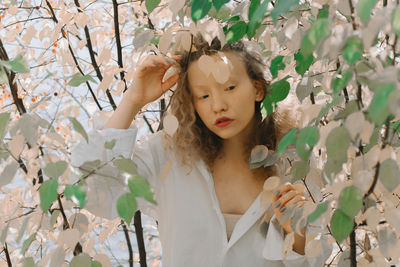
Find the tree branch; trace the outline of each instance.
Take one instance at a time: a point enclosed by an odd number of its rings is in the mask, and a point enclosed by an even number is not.
[[[8,249],[7,242],[5,242],[4,249],[4,254],[5,252],[8,267],[12,267],[12,263],[10,257],[10,255]]]
[[[143,231],[141,219],[141,214],[140,210],[137,210],[134,215],[134,223],[136,236],[138,245],[140,260],[140,266],[143,267],[147,267],[146,256],[146,252],[144,244]]]
[[[69,40],[68,43],[68,48],[70,52],[76,66],[78,70],[83,76],[85,75],[79,64],[71,46],[69,42]],[[103,110],[103,109],[97,99],[97,98],[88,81],[86,81],[86,84],[95,102],[99,109],[99,110]],[[58,23],[58,19],[57,19],[53,8],[48,0],[46,0],[46,2],[49,8],[52,15],[53,21],[56,23]],[[64,31],[61,31],[64,38],[68,40],[68,38],[67,39],[66,35]]]
[[[133,253],[132,246],[130,240],[129,233],[126,225],[124,221],[122,219],[121,221],[121,225],[122,225],[125,236],[127,243],[129,254],[129,266],[132,267],[133,267]]]
[[[87,41],[86,45],[89,51],[89,54],[91,59],[92,65],[94,69],[99,80],[102,81],[103,79],[100,69],[96,61],[90,36],[89,30],[87,24],[84,28],[85,35],[86,37],[86,41]],[[108,98],[113,109],[114,110],[117,108],[115,103],[112,97],[109,89],[107,87],[106,92],[106,94]],[[83,12],[80,8],[79,0],[74,0],[74,2],[78,9],[78,12]]]
[[[118,5],[117,0],[113,0],[114,21],[114,25],[116,42],[117,47],[118,63],[119,66],[122,70],[123,66],[122,49],[120,35],[119,28],[118,9]],[[121,70],[120,75],[122,81],[124,82],[125,86],[124,93],[127,89],[127,85],[124,76],[124,72],[125,71]]]

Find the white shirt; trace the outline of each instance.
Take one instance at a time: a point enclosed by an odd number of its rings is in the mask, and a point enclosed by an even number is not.
[[[153,189],[157,206],[137,197],[139,209],[158,220],[160,239],[163,251],[162,264],[166,267],[186,267],[190,266],[213,267],[248,267],[313,266],[317,267],[323,266],[325,259],[330,255],[331,247],[326,245],[318,257],[311,259],[292,251],[284,261],[282,258],[283,230],[274,216],[269,223],[263,222],[263,216],[268,208],[260,205],[261,192],[246,212],[240,217],[235,226],[228,243],[225,221],[219,205],[214,186],[213,179],[204,162],[200,161],[195,164],[190,172],[188,167],[181,164],[180,159],[173,151],[163,151],[163,132],[152,134],[145,142],[135,146],[137,129],[134,125],[128,130],[119,129],[92,130],[89,134],[89,144],[84,140],[72,151],[72,166],[81,166],[84,162],[99,159],[107,162],[118,155],[131,158],[137,167],[138,174],[149,182]],[[96,214],[96,203],[88,199],[86,208]],[[106,200],[112,213],[111,217],[116,218],[115,203],[111,200]],[[113,140],[117,142],[112,150],[104,148],[104,142]],[[307,236],[312,230],[310,224],[307,228]],[[87,190],[91,191],[91,185],[89,181]],[[114,199],[118,196],[110,194]]]

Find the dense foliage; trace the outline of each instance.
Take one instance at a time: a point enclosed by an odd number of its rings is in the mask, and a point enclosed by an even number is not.
[[[3,0],[0,4],[0,178],[2,204],[0,208],[0,243],[2,247],[2,266],[109,266],[118,264],[111,258],[115,249],[96,251],[95,243],[102,243],[118,229],[122,229],[128,250],[130,266],[139,257],[146,258],[142,240],[137,251],[133,251],[129,235],[134,221],[136,235],[141,236],[140,212],[135,214],[138,197],[154,203],[151,187],[137,174],[132,160],[121,157],[110,162],[92,161],[80,166],[71,166],[71,148],[81,140],[88,141],[87,130],[105,121],[130,85],[139,59],[149,53],[168,55],[191,46],[191,35],[200,31],[209,43],[217,35],[224,43],[246,40],[249,47],[261,53],[269,67],[268,74],[271,80],[270,92],[263,102],[264,114],[274,111],[279,102],[285,103],[292,89],[300,104],[298,109],[302,127],[294,129],[284,136],[275,152],[255,151],[251,164],[259,166],[271,164],[293,146],[300,160],[293,162],[289,171],[293,182],[301,181],[310,193],[312,201],[297,212],[288,208],[284,217],[292,219],[293,229],[318,219],[336,248],[326,264],[373,266],[384,266],[398,263],[400,255],[400,211],[399,207],[400,159],[400,106],[399,63],[400,8],[399,1],[355,0],[254,0],[250,1],[208,0],[75,1]],[[143,136],[156,130],[170,98],[168,93],[164,98],[143,108],[136,120]],[[311,257],[321,251],[318,237],[307,239],[306,255]],[[160,249],[154,249],[147,260],[154,266],[158,265]],[[145,232],[146,248],[150,247],[153,236]],[[104,150],[113,149],[115,142],[104,143]],[[285,250],[293,244],[287,240]]]

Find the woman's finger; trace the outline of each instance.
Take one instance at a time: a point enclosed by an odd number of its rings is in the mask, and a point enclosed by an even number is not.
[[[173,86],[177,82],[179,78],[179,74],[175,74],[173,75],[169,78],[163,82],[161,86],[163,93],[165,92]]]
[[[274,206],[274,208],[279,209],[283,206],[289,201],[297,195],[297,192],[294,190],[290,190],[290,191],[283,193],[280,198],[275,201]]]
[[[290,183],[286,183],[281,185],[280,185],[274,193],[274,201],[278,200],[282,195],[291,190],[294,190],[294,188],[292,184]]]
[[[306,198],[303,196],[297,195],[285,204],[285,208],[286,206],[287,208],[297,203],[301,202],[305,202]]]

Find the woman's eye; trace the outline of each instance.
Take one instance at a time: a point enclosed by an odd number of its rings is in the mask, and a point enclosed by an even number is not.
[[[207,95],[203,95],[205,96],[200,96],[200,99],[205,99],[209,96]]]
[[[234,86],[230,86],[226,89],[228,90],[232,90],[236,87]]]

